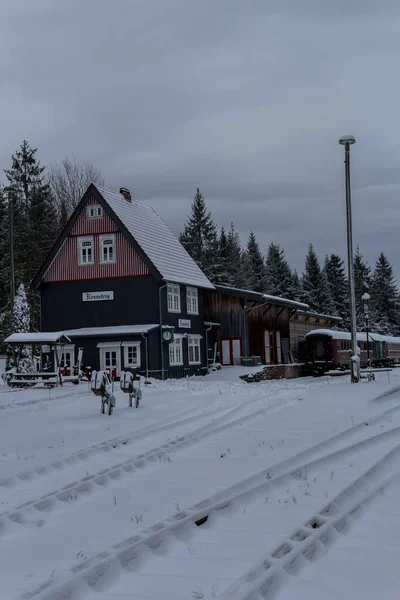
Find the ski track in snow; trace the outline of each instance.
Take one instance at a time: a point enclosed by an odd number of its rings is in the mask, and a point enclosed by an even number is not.
[[[188,539],[192,540],[208,531],[221,519],[237,521],[239,515],[248,513],[254,502],[276,493],[284,498],[283,504],[288,504],[285,492],[291,485],[304,486],[311,473],[316,473],[314,483],[330,469],[332,474],[343,469],[344,462],[362,456],[367,463],[367,468],[360,459],[362,472],[348,474],[345,469],[342,476],[346,484],[341,493],[321,506],[270,550],[266,550],[265,556],[220,594],[216,587],[210,594],[224,599],[243,600],[270,599],[289,576],[298,572],[304,561],[313,561],[325,554],[337,535],[343,534],[351,521],[368,502],[397,477],[396,467],[400,453],[400,445],[396,443],[400,430],[399,425],[378,433],[373,428],[390,419],[400,411],[400,406],[396,405],[334,435],[233,485],[187,509],[181,510],[133,536],[74,566],[61,576],[50,579],[37,588],[20,596],[25,599],[32,598],[43,600],[80,599],[93,592],[101,593],[101,599],[114,598],[106,592],[131,572],[137,573],[148,562],[168,555],[168,548]],[[205,425],[196,432],[177,440],[173,447],[181,443],[183,448],[192,443],[194,434],[198,441],[239,423],[265,413],[269,410],[283,408],[285,404],[265,408],[230,422],[215,426]],[[99,474],[96,481],[77,482],[66,490],[66,497],[60,501],[67,501],[72,488],[77,495],[91,494],[91,485],[104,485]],[[136,465],[137,457],[112,468],[106,475],[111,482],[124,476],[125,467],[140,468],[144,465]],[[32,504],[27,510],[42,513],[53,509],[44,498],[43,504]],[[20,508],[20,515],[10,514],[8,518],[18,523],[24,523],[24,509]],[[368,452],[372,450],[384,453],[375,464]],[[151,463],[159,459],[150,452],[141,458]],[[388,393],[376,399],[391,398]],[[200,577],[199,590],[197,597],[201,598]],[[3,519],[4,531],[8,528]],[[190,588],[185,596],[190,598]],[[399,388],[392,388],[392,395]],[[329,482],[323,483],[329,490]],[[228,417],[222,414],[221,420]]]

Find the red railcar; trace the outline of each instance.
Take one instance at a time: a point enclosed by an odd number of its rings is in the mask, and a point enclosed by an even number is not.
[[[306,365],[308,372],[317,375],[332,369],[345,369],[350,367],[351,357],[351,334],[347,332],[322,329],[310,331],[305,337],[306,347]],[[387,366],[400,362],[400,338],[380,335],[373,333],[368,335],[368,342],[366,333],[357,333],[357,343],[359,350],[360,361],[361,367],[366,367],[368,363],[368,345],[370,364],[374,366]]]

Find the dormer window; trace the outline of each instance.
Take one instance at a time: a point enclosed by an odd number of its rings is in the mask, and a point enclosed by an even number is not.
[[[79,237],[78,240],[78,264],[81,266],[94,264],[93,247],[93,237]]]
[[[91,205],[87,207],[87,214],[88,218],[93,219],[98,219],[103,217],[103,208],[99,205]]]
[[[115,235],[111,234],[106,235],[100,236],[100,262],[104,264],[109,263],[116,263]]]

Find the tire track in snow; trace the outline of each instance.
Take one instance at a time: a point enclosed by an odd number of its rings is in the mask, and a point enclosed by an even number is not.
[[[64,458],[55,460],[43,465],[21,471],[14,475],[6,477],[0,477],[0,487],[8,488],[12,487],[14,488],[16,484],[27,483],[38,477],[42,477],[75,464],[81,461],[85,461],[102,452],[110,452],[161,432],[167,428],[174,428],[212,416],[219,412],[227,411],[227,408],[217,408],[208,412],[204,412],[175,420],[176,416],[163,421],[159,424],[150,426],[133,434],[114,437],[107,440],[78,450],[70,454]],[[197,407],[183,413],[197,410]]]
[[[39,528],[44,524],[45,520],[56,508],[62,504],[64,511],[66,505],[72,505],[83,498],[95,492],[97,486],[105,486],[144,469],[152,465],[168,461],[168,457],[172,454],[197,443],[213,435],[249,421],[274,410],[278,410],[294,402],[290,400],[285,403],[281,403],[275,406],[265,407],[230,421],[224,422],[244,407],[241,404],[190,433],[179,437],[162,445],[101,470],[94,474],[88,475],[78,480],[69,483],[37,498],[23,503],[0,513],[0,537],[6,533],[10,533],[9,522],[21,525],[36,524]]]
[[[367,423],[363,422],[313,446],[306,450],[230,487],[187,509],[183,510],[139,533],[86,560],[71,568],[68,574],[63,577],[51,579],[45,582],[38,588],[21,596],[21,600],[26,600],[36,597],[41,600],[55,600],[59,598],[80,598],[91,589],[97,591],[109,588],[120,572],[135,570],[142,559],[143,553],[149,549],[156,552],[169,538],[184,535],[185,528],[205,521],[210,514],[227,508],[231,502],[250,498],[256,494],[263,494],[280,485],[289,477],[302,478],[302,471],[317,466],[343,458],[350,452],[368,447],[380,440],[391,438],[398,439],[400,427],[396,427],[386,431],[326,452],[328,448],[346,440],[362,429],[366,431]],[[400,405],[385,411],[367,422],[377,424],[399,409]]]
[[[222,600],[255,600],[261,598],[268,600],[272,599],[291,576],[297,575],[309,561],[316,562],[324,557],[339,535],[346,534],[353,520],[358,517],[364,508],[389,486],[400,479],[400,443],[396,446],[354,480],[332,500],[326,504],[298,527],[292,534],[284,538],[254,566],[218,597]],[[397,469],[393,475],[393,468]]]

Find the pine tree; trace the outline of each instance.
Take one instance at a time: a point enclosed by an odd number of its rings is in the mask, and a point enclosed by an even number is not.
[[[294,269],[292,273],[291,292],[291,296],[289,299],[295,300],[299,301],[302,297],[302,289],[301,282],[300,278],[296,269]]]
[[[280,248],[279,244],[271,243],[268,248],[265,264],[266,280],[265,290],[268,294],[285,298],[292,299],[293,297],[293,280],[291,270],[287,261],[285,258],[284,250]]]
[[[12,312],[12,322],[11,324],[13,333],[25,333],[29,331],[30,327],[30,311],[27,297],[24,284],[22,282],[19,286],[16,294],[14,300]],[[31,357],[31,351],[29,347],[22,345],[18,350],[18,359]],[[11,354],[11,350],[9,347],[8,352],[7,369],[15,363],[13,359],[10,363]]]
[[[349,311],[349,306],[348,283],[345,272],[343,259],[338,254],[331,254],[330,256],[326,256],[324,270],[327,278],[332,305],[332,315],[337,316],[342,318],[342,322],[339,324],[340,329],[344,329],[348,330],[350,326]]]
[[[302,301],[308,304],[312,310],[325,314],[332,312],[332,304],[330,296],[328,282],[325,273],[321,269],[319,261],[311,243],[306,257],[305,266],[305,270],[302,277]]]
[[[218,237],[216,227],[211,215],[207,210],[204,198],[198,187],[191,208],[191,214],[183,231],[180,236],[180,241],[190,255],[206,275],[211,281],[216,280],[220,277],[221,265],[219,259]]]
[[[235,230],[233,223],[231,223],[227,238],[227,265],[226,265],[228,276],[228,285],[238,288],[243,288],[246,284],[246,279],[244,269],[243,251],[242,251],[239,234]]]
[[[365,261],[362,254],[361,255],[359,246],[358,245],[354,257],[353,264],[355,292],[356,315],[357,325],[357,329],[362,332],[365,328],[365,321],[364,308],[362,298],[363,294],[366,292],[370,293],[371,279],[371,269]],[[370,320],[372,324],[372,319],[370,319]]]
[[[25,333],[29,331],[30,327],[30,312],[26,293],[24,284],[22,282],[19,286],[16,294],[14,300],[12,315],[12,328],[14,333]]]
[[[32,149],[26,139],[12,157],[12,167],[5,171],[9,183],[16,191],[12,198],[14,218],[14,230],[15,278],[17,285],[21,282],[28,288],[30,282],[55,240],[58,229],[58,217],[49,185],[45,181],[45,168],[41,166],[36,157],[37,149]],[[39,325],[39,311],[33,292],[28,292],[28,300],[34,325]],[[9,264],[9,249],[6,245],[3,257],[6,264]]]
[[[392,267],[387,257],[382,252],[377,259],[372,279],[371,292],[371,330],[384,335],[398,335],[398,328],[399,292],[395,280]]]
[[[254,232],[251,231],[249,237],[245,253],[243,258],[245,285],[246,289],[258,292],[266,292],[266,276],[264,259],[260,250],[259,245],[256,239]]]

